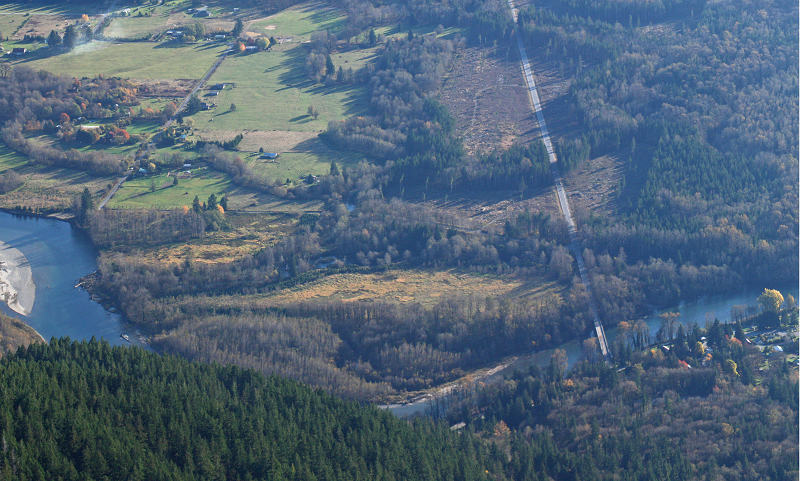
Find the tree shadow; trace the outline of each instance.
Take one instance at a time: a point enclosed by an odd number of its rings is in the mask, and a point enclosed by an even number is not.
[[[3,55],[9,57],[11,62],[15,64],[22,64],[57,56],[63,53],[69,53],[63,50],[54,51],[49,48],[40,48],[36,50],[29,51],[21,56],[9,55]]]

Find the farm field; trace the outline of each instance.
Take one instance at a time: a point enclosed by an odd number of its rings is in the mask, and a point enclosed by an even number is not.
[[[0,40],[13,36],[24,22],[30,18],[20,14],[0,14]]]
[[[27,164],[27,158],[21,154],[14,151],[2,144],[0,144],[0,173],[7,171],[9,169],[17,169]]]
[[[212,17],[198,18],[186,13],[185,9],[191,6],[191,2],[171,2],[156,6],[144,6],[132,9],[131,15],[114,18],[110,25],[103,32],[105,37],[112,38],[136,38],[163,33],[167,30],[189,24],[200,23],[204,25],[207,33],[213,33],[219,31],[230,31],[234,24],[235,20],[226,16],[218,17],[224,10],[209,9],[212,13]],[[142,16],[137,15],[142,12]]]
[[[344,17],[342,11],[317,3],[308,3],[252,23],[246,27],[246,34],[253,37],[260,35],[272,36],[281,43],[273,47],[271,52],[229,55],[207,84],[225,83],[235,85],[203,99],[217,105],[214,109],[194,114],[196,137],[206,140],[229,140],[241,132],[245,138],[239,147],[240,151],[253,153],[261,149],[282,154],[277,162],[266,163],[249,156],[252,169],[273,178],[296,181],[302,176],[323,174],[329,171],[331,161],[343,166],[360,161],[363,156],[332,150],[315,137],[317,133],[325,130],[329,121],[343,120],[366,110],[366,91],[363,86],[350,84],[326,86],[305,77],[306,42],[314,31],[325,30],[335,32],[343,27]],[[357,70],[375,57],[375,49],[344,48],[331,55],[335,65]],[[313,105],[319,113],[317,120],[308,114],[308,108]]]
[[[340,169],[344,166],[354,165],[358,162],[359,156],[351,152],[333,150],[324,145],[320,140],[314,139],[312,145],[317,145],[316,150],[305,152],[285,152],[274,162],[258,159],[256,155],[250,160],[249,165],[256,172],[261,173],[271,178],[281,180],[299,181],[310,175],[321,175],[330,173],[331,162],[335,162]]]
[[[218,96],[208,98],[218,105],[215,109],[193,115],[200,130],[245,130],[323,131],[330,121],[339,121],[364,111],[366,106],[365,89],[359,85],[336,85],[329,87],[315,83],[304,76],[306,48],[298,43],[273,47],[273,52],[229,55],[207,84],[224,83],[235,83],[235,88],[221,91]],[[315,119],[306,113],[311,104],[319,111],[319,117]],[[236,104],[236,111],[228,111],[231,104]]]
[[[277,39],[282,38],[292,38],[292,42],[301,42],[309,39],[313,32],[326,30],[331,33],[335,33],[343,28],[346,18],[343,11],[335,7],[330,6],[322,2],[313,1],[290,8],[276,15],[252,23],[247,26],[247,30],[257,34],[273,36]]]
[[[108,208],[155,208],[162,209],[179,208],[185,206],[191,207],[195,194],[204,202],[213,193],[219,198],[231,187],[231,179],[228,175],[202,167],[192,171],[192,179],[180,179],[177,186],[172,185],[174,177],[164,174],[151,177],[138,178],[126,181],[108,204]]]
[[[191,45],[168,43],[161,44],[140,42],[118,43],[92,41],[91,43],[78,45],[72,52],[49,56],[49,51],[42,49],[13,61],[14,64],[47,71],[54,73],[74,76],[79,78],[99,75],[138,79],[200,79],[226,49],[226,45],[218,43],[203,43]]]
[[[16,13],[23,14],[27,13],[34,14],[47,14],[51,15],[56,14],[75,16],[79,16],[83,14],[96,15],[103,13],[106,10],[100,5],[88,1],[84,4],[80,4],[69,2],[44,5],[39,3],[32,5],[29,3],[10,2],[0,5],[0,13],[4,14],[11,13]]]
[[[223,141],[232,139],[239,133],[243,133],[243,139],[238,148],[240,152],[239,157],[248,164],[253,171],[267,176],[273,179],[296,181],[310,174],[314,175],[327,174],[330,170],[330,163],[335,162],[340,168],[360,162],[363,156],[352,152],[335,150],[329,147],[318,137],[316,132],[264,131],[197,131],[187,139],[193,141],[200,139],[210,141]],[[259,158],[258,152],[262,147],[265,152],[278,152],[281,156],[274,161]]]

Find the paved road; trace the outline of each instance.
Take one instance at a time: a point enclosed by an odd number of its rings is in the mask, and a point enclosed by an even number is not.
[[[569,247],[577,261],[580,277],[588,295],[590,308],[601,351],[606,361],[610,361],[610,352],[602,323],[600,319],[589,277],[584,262],[575,224],[572,218],[567,197],[563,188],[560,171],[543,114],[535,82],[521,37],[517,35],[518,44],[523,72],[538,121],[543,141],[547,150],[557,193],[559,205],[568,227],[570,242]],[[514,5],[512,0],[507,1],[512,11],[515,23],[518,19],[518,12]]]
[[[102,200],[100,204],[98,205],[97,210],[101,210],[117,191],[122,184],[127,178],[127,175],[118,179],[110,191],[106,195]]]

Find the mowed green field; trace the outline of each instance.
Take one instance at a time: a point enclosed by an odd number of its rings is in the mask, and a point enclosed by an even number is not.
[[[204,101],[216,103],[217,108],[194,114],[195,127],[201,135],[218,131],[230,132],[257,131],[280,137],[282,132],[323,132],[330,121],[338,121],[368,112],[367,90],[363,84],[350,84],[326,86],[305,77],[305,64],[309,49],[307,42],[313,32],[324,30],[335,32],[343,27],[346,19],[342,10],[315,2],[302,5],[248,25],[246,29],[250,35],[257,34],[273,37],[283,43],[273,46],[272,52],[238,53],[229,55],[208,82],[207,87],[219,83],[234,84],[234,88],[227,88],[215,96],[203,97]],[[289,142],[281,142],[283,148],[273,148],[268,141],[260,145],[267,150],[282,153],[277,162],[272,163],[250,157],[248,162],[253,170],[275,179],[297,181],[303,176],[326,174],[332,161],[341,166],[357,163],[363,155],[332,150],[316,138],[293,145]],[[335,65],[357,70],[375,57],[375,49],[346,48],[331,55]],[[316,120],[307,113],[310,105],[320,113]],[[257,150],[255,144],[250,143],[250,153]],[[208,93],[207,88],[200,95]],[[231,111],[231,104],[237,107]]]
[[[139,79],[200,79],[227,48],[224,44],[210,42],[191,45],[182,45],[170,42],[162,44],[141,42],[119,43],[93,41],[87,44],[80,44],[74,51],[57,55],[47,56],[47,49],[43,49],[41,56],[34,52],[15,61],[15,65],[24,65],[31,68],[78,77],[92,77],[101,74],[107,77],[117,77]]]
[[[0,44],[7,37],[11,37],[19,28],[22,23],[28,18],[22,14],[0,14]],[[6,50],[10,50],[10,48],[6,48]]]
[[[2,144],[0,144],[0,174],[10,169],[16,169],[27,164],[27,158],[21,154],[14,151]]]
[[[218,31],[230,31],[233,27],[235,20],[232,16],[224,14],[221,18],[219,13],[230,13],[231,8],[226,12],[222,9],[210,8],[211,17],[195,17],[185,11],[193,4],[189,1],[181,1],[177,2],[169,2],[156,6],[149,5],[137,7],[133,7],[130,15],[117,17],[112,22],[103,32],[107,38],[140,38],[148,34],[155,34],[164,33],[168,30],[177,29],[184,25],[199,23],[204,25],[207,33],[211,34]]]
[[[245,130],[321,131],[326,129],[329,121],[339,121],[366,111],[366,89],[361,85],[336,85],[329,87],[307,80],[304,75],[306,47],[299,44],[274,47],[272,52],[229,55],[207,84],[224,83],[235,83],[235,88],[222,91],[217,97],[209,97],[207,101],[217,103],[216,109],[193,115],[199,127],[205,130]],[[320,114],[316,120],[306,113],[312,104]],[[237,105],[234,112],[229,111],[231,103]]]
[[[283,152],[276,162],[269,162],[263,159],[258,159],[257,155],[251,156],[246,162],[253,171],[281,181],[289,180],[296,184],[300,182],[309,175],[322,175],[330,173],[330,162],[335,162],[339,168],[356,164],[363,156],[346,151],[336,151],[328,148],[319,140],[320,145],[318,151],[310,152]]]
[[[52,14],[79,15],[83,14],[92,15],[104,13],[106,10],[96,2],[90,2],[88,1],[84,4],[54,2],[48,5],[24,3],[6,2],[0,5],[0,13],[4,14],[9,13]]]
[[[309,2],[286,10],[280,13],[248,25],[247,30],[258,34],[283,38],[291,38],[296,42],[309,40],[313,32],[326,30],[333,34],[345,27],[346,16],[343,10],[321,2]]]
[[[126,181],[107,205],[110,208],[133,208],[138,209],[145,208],[179,208],[183,206],[191,207],[196,194],[204,203],[213,192],[219,199],[231,186],[231,178],[225,174],[205,168],[201,168],[192,171],[193,177],[189,179],[181,179],[178,186],[172,186],[173,177],[168,178],[165,174],[152,177],[139,178]],[[169,187],[159,188],[166,183],[170,183]],[[152,184],[155,184],[156,190],[151,192]]]

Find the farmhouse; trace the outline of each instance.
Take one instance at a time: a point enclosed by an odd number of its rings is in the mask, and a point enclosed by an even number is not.
[[[226,35],[218,34],[214,36],[215,40],[224,40],[226,39]]]
[[[245,49],[245,51],[253,52],[257,50],[257,46],[246,46]]]
[[[277,153],[262,153],[260,156],[260,158],[265,159],[275,159],[280,155]]]
[[[27,53],[27,49],[23,47],[18,47],[12,49],[11,53],[15,55],[22,55],[26,53]]]

